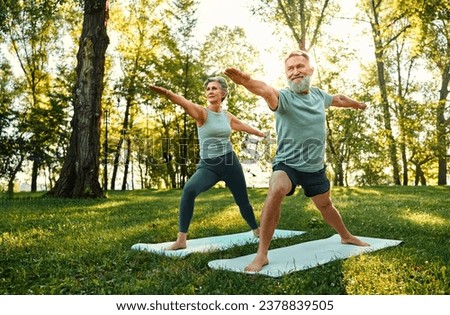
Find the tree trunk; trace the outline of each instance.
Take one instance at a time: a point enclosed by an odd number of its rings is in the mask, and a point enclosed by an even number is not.
[[[113,170],[111,179],[110,188],[111,190],[115,190],[115,184],[118,170],[120,157],[121,150],[124,139],[122,135],[121,136],[116,147],[116,151],[114,156],[113,165]]]
[[[180,187],[183,188],[187,180],[187,163],[188,159],[187,140],[187,114],[184,110],[183,117],[183,130],[182,135],[180,138]],[[188,84],[190,67],[190,56],[188,53],[186,56],[184,72],[184,91],[183,96],[187,99],[189,99],[188,90]]]
[[[182,188],[184,187],[187,180],[187,168],[188,158],[187,137],[187,115],[185,112],[183,115],[183,134],[181,139],[180,140],[181,165],[180,166],[180,187]]]
[[[422,186],[426,186],[427,185],[425,176],[420,163],[417,163],[416,166],[415,184],[415,186],[418,186],[419,182],[420,182]]]
[[[342,187],[343,185],[344,187],[344,173],[343,164],[340,160],[337,166],[338,167],[338,171],[336,175],[337,177],[337,185]]]
[[[449,91],[448,92],[448,87],[450,79],[450,66],[446,66],[443,71],[442,77],[442,81],[440,93],[440,98],[437,110],[436,125],[437,132],[438,160],[438,185],[447,185],[447,143],[447,134],[448,122],[445,118],[445,108]]]
[[[128,99],[126,101],[126,105],[122,127],[121,135],[117,145],[114,159],[113,168],[113,172],[111,182],[111,189],[115,191],[115,183],[117,176],[119,165],[120,156],[122,151],[122,147],[123,143],[129,135],[129,121],[130,115],[131,101],[132,100]],[[126,181],[126,178],[123,179]]]
[[[22,155],[21,154],[19,162],[15,168],[14,168],[10,174],[8,182],[7,195],[9,199],[12,199],[14,194],[14,183],[17,173],[21,170],[22,164],[24,160],[24,156]]]
[[[131,156],[131,140],[128,136],[126,140],[127,142],[126,157],[124,167],[124,172],[123,177],[122,186],[121,190],[125,191],[127,188],[127,181],[128,177],[129,167]]]
[[[383,115],[383,121],[386,134],[389,155],[392,168],[393,181],[395,185],[400,185],[399,166],[397,156],[397,148],[391,124],[391,113],[389,107],[390,107],[387,88],[386,79],[384,59],[384,45],[381,38],[381,34],[379,18],[379,13],[377,10],[377,5],[372,0],[371,7],[373,21],[371,23],[374,42],[378,82],[380,90],[382,111]]]
[[[397,148],[392,129],[391,124],[391,114],[389,108],[389,103],[384,73],[384,63],[377,60],[382,60],[382,54],[376,53],[378,75],[378,79],[381,95],[382,103],[383,121],[387,139],[388,149],[390,159],[392,168],[393,181],[395,185],[400,185],[399,167],[397,157]]]
[[[77,80],[74,93],[74,114],[71,124],[73,128],[67,153],[60,176],[55,186],[48,194],[53,196],[74,198],[81,197],[105,197],[99,181],[100,137],[101,105],[105,60],[105,54],[109,41],[106,30],[106,26],[108,18],[108,0],[84,0],[84,19],[77,57]]]
[[[408,179],[409,181],[408,174],[408,162],[406,150],[405,140],[403,140],[403,141],[400,145],[401,156],[402,160],[403,174],[403,186],[408,186]]]
[[[36,192],[37,190],[37,183],[38,173],[40,165],[40,161],[39,163],[40,158],[39,157],[35,157],[33,160],[32,167],[31,186],[31,192]]]
[[[172,163],[172,155],[169,150],[167,152],[163,152],[164,159],[166,164],[167,171],[169,178],[170,182],[168,186],[172,188],[177,188],[176,172]]]

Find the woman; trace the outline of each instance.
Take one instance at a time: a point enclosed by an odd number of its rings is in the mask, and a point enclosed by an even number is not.
[[[265,136],[262,132],[244,123],[233,115],[222,109],[222,103],[228,94],[228,85],[223,77],[218,76],[209,78],[204,83],[207,108],[196,104],[162,87],[156,86],[150,86],[151,90],[165,96],[174,103],[183,107],[187,114],[196,120],[200,145],[200,161],[195,172],[185,185],[180,202],[179,215],[179,230],[177,240],[167,250],[186,249],[188,228],[193,215],[195,198],[201,193],[212,187],[219,181],[225,181],[239,207],[242,216],[253,231],[255,236],[259,236],[259,230],[252,207],[249,202],[244,174],[240,163],[232,148],[230,140],[231,130],[246,132],[261,137]]]

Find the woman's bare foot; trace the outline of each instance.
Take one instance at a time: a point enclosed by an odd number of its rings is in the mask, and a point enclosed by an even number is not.
[[[172,250],[185,249],[187,245],[187,233],[179,232],[178,235],[177,239],[173,244],[166,248],[168,250]]]
[[[186,242],[179,242],[178,240],[176,241],[172,244],[165,249],[167,250],[172,250],[185,249],[186,247]]]
[[[341,243],[344,244],[350,244],[360,246],[369,246],[371,245],[367,243],[362,241],[356,237],[352,235],[350,237],[343,239],[345,238],[341,238]]]
[[[259,238],[260,233],[260,229],[259,227],[255,229],[251,231],[253,231],[253,233],[254,237]]]
[[[256,256],[252,262],[244,269],[247,272],[259,272],[263,267],[269,263],[267,256],[262,256],[256,255]]]

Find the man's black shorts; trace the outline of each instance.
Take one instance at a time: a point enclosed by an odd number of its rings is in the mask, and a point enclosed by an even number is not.
[[[330,190],[330,183],[325,173],[325,166],[322,170],[315,172],[311,173],[307,172],[302,172],[294,169],[282,163],[279,163],[273,166],[273,171],[284,171],[288,176],[291,181],[292,185],[292,190],[286,195],[288,196],[292,195],[295,191],[296,187],[300,185],[303,188],[305,196],[309,197],[313,197],[317,195],[322,194]]]

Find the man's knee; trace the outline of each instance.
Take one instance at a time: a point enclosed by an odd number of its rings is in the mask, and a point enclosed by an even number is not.
[[[285,185],[279,185],[275,184],[270,187],[269,186],[269,190],[268,195],[273,198],[283,198],[289,193],[290,189],[290,188]]]
[[[283,198],[290,192],[292,188],[292,184],[286,173],[282,172],[277,172],[276,174],[274,173],[271,179],[268,192],[269,196],[274,197]]]

